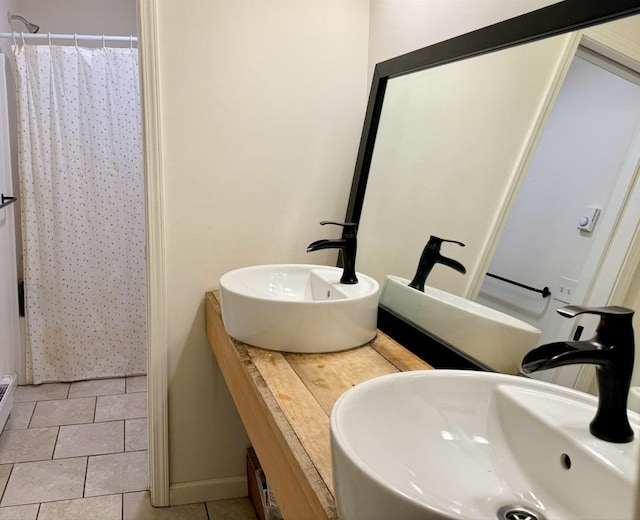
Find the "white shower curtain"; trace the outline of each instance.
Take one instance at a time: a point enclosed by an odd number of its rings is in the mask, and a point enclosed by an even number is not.
[[[128,48],[81,48],[76,46],[14,45],[18,110],[19,167],[21,187],[27,338],[27,381],[37,383],[123,376],[146,373],[145,328],[146,324],[142,150],[137,50]]]

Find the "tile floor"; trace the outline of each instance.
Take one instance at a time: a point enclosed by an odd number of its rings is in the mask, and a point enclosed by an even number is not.
[[[167,508],[153,508],[150,503],[148,488],[148,462],[146,394],[146,376],[17,387],[13,408],[0,438],[0,520],[255,520],[256,516],[248,499],[244,498],[186,505]]]

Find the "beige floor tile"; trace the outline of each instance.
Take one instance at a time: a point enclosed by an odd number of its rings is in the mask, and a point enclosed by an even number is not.
[[[69,398],[86,397],[106,395],[121,394],[125,393],[125,378],[117,378],[115,379],[108,379],[81,381],[72,383],[69,392]]]
[[[134,376],[126,378],[126,393],[145,392],[147,391],[147,375],[143,376]]]
[[[26,462],[51,459],[58,431],[57,427],[41,428],[21,430],[14,430],[4,431],[0,436],[0,464],[19,462]]]
[[[14,402],[38,401],[47,400],[66,399],[69,389],[69,383],[49,383],[51,384],[34,385],[18,386],[14,396]]]
[[[87,459],[83,458],[75,458],[15,464],[0,505],[5,506],[29,504],[41,502],[64,500],[82,497]]]
[[[4,465],[0,465],[0,498],[3,493],[9,478],[13,465],[11,464]]]
[[[124,451],[124,421],[116,421],[114,422],[106,422],[65,426],[61,426],[56,444],[53,459],[61,458],[116,453]]]
[[[96,398],[94,397],[81,398],[60,400],[54,400],[38,402],[35,408],[30,424],[30,428],[88,423],[93,422]]]
[[[125,451],[135,451],[148,449],[148,433],[147,418],[140,419],[131,419],[125,421]]]
[[[123,496],[123,520],[208,520],[206,509],[204,503],[193,504],[161,508],[155,508],[151,505],[149,491],[134,493],[125,493]]]
[[[4,507],[0,507],[0,520],[36,520],[38,514],[39,504],[33,504],[29,505],[14,506]]]
[[[38,520],[122,520],[122,495],[117,495],[112,495],[44,503],[40,506],[40,510]]]
[[[13,404],[9,417],[5,425],[4,430],[22,429],[26,429],[32,416],[36,403],[37,402],[18,402]]]
[[[147,490],[149,486],[148,477],[148,451],[137,451],[133,452],[95,456],[89,458],[84,497]]]
[[[210,520],[258,520],[255,511],[251,503],[247,497],[213,501],[206,502],[206,506],[208,510]]]
[[[147,396],[146,392],[136,393],[98,397],[96,407],[95,422],[120,420],[147,417]]]

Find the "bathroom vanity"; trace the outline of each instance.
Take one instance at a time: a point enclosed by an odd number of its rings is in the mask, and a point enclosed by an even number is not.
[[[332,406],[339,396],[354,385],[378,376],[405,371],[433,368],[380,331],[370,344],[342,352],[319,354],[295,354],[272,351],[250,346],[232,339],[226,332],[222,322],[218,291],[206,293],[206,323],[208,339],[248,434],[285,518],[326,519],[337,519],[333,488],[331,460],[329,419]]]

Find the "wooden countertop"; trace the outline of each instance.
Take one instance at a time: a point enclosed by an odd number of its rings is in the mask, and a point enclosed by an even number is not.
[[[379,331],[375,339],[365,346],[337,353],[317,354],[280,353],[246,345],[229,337],[223,328],[218,291],[206,293],[206,325],[208,339],[251,441],[285,518],[289,520],[336,519],[337,515],[333,493],[329,424],[330,410],[339,396],[354,385],[381,375],[403,371],[432,369],[428,364]]]

